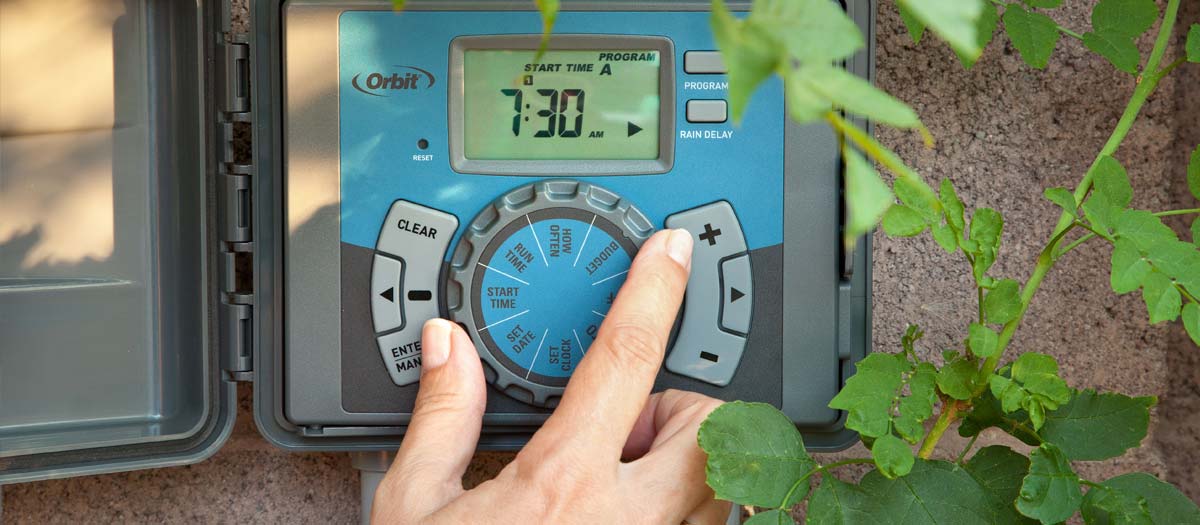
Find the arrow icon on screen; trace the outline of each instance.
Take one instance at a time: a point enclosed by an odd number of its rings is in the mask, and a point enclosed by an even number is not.
[[[631,122],[627,122],[628,127],[627,128],[627,137],[632,136],[644,129]]]

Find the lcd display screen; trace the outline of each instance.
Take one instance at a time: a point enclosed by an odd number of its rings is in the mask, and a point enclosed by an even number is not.
[[[462,101],[464,154],[467,159],[490,160],[646,160],[659,158],[660,98],[660,52],[656,50],[548,50],[537,62],[532,49],[469,49],[464,52]]]

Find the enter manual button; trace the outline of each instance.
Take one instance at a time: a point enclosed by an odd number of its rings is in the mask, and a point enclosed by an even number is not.
[[[720,319],[720,325],[723,330],[734,332],[743,336],[748,333],[752,309],[752,278],[750,261],[747,253],[724,260],[720,266],[722,289],[721,294],[722,305]]]

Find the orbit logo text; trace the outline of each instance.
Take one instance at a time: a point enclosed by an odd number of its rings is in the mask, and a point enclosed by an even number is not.
[[[386,97],[396,92],[406,92],[424,90],[432,88],[435,83],[435,77],[428,71],[414,66],[396,65],[389,71],[366,72],[355,74],[351,82],[353,87],[360,92],[371,96]]]

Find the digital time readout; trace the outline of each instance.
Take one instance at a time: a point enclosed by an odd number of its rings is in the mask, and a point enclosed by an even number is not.
[[[463,62],[464,153],[466,158],[484,160],[645,160],[659,158],[660,58],[658,50],[548,50],[538,62],[533,50],[488,50],[465,50]]]

